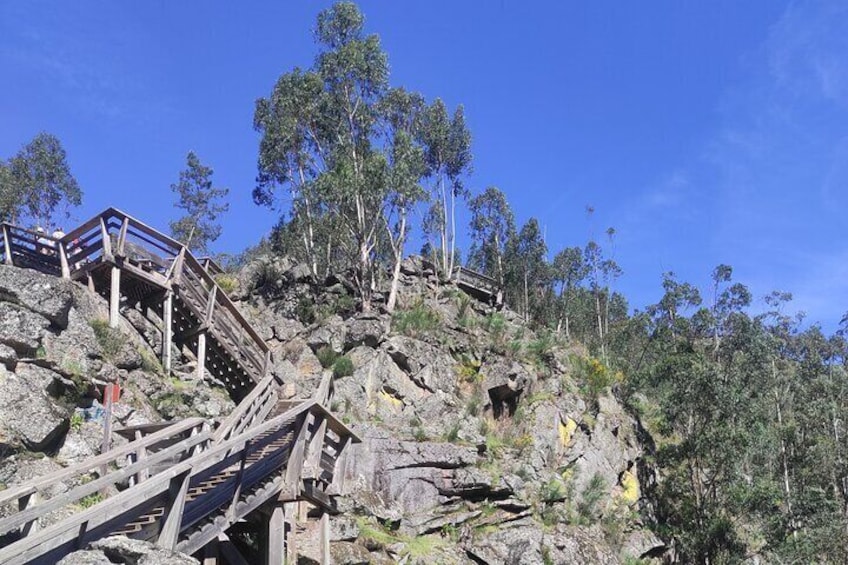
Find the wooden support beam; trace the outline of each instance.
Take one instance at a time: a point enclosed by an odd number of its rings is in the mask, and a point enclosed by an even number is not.
[[[196,354],[197,364],[196,374],[198,379],[202,379],[204,376],[206,356],[206,331],[201,331],[197,337],[197,350]]]
[[[2,231],[4,243],[5,265],[13,265],[13,261],[12,257],[9,231],[8,226],[4,224],[2,227]]]
[[[100,227],[102,242],[103,254],[104,258],[110,261],[114,259],[113,251],[112,250],[111,241],[105,221],[102,216],[100,219]]]
[[[184,508],[191,475],[190,469],[172,478],[168,490],[168,503],[165,508],[165,512],[162,519],[162,526],[156,544],[161,547],[171,550],[175,548],[178,541]]]
[[[271,511],[271,515],[268,521],[267,539],[266,560],[266,565],[283,565],[287,564],[286,553],[286,517],[283,504],[276,502]]]
[[[288,528],[285,543],[285,555],[288,563],[293,564],[297,563],[296,527],[296,514],[298,503],[294,502],[288,502],[283,504],[284,513]]]
[[[62,241],[57,241],[56,243],[60,261],[62,278],[69,279],[70,277],[70,269],[67,256],[65,245]]]
[[[125,217],[123,220],[122,225],[120,229],[118,238],[117,243],[117,248],[115,251],[115,256],[125,257],[125,245],[127,232],[129,224],[129,218]]]
[[[120,287],[121,269],[115,266],[111,268],[110,304],[110,312],[109,323],[110,327],[114,328],[118,327],[119,321],[120,291]]]
[[[323,512],[320,519],[320,559],[321,565],[330,565],[331,561],[330,554],[330,528],[329,515],[327,512]]]
[[[163,312],[162,348],[161,352],[162,358],[162,364],[166,375],[170,375],[172,363],[173,323],[173,293],[169,290],[165,295],[162,306]]]

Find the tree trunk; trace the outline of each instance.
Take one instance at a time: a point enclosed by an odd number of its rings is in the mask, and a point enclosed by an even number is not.
[[[396,244],[392,245],[395,256],[395,262],[393,271],[393,275],[390,292],[387,303],[387,309],[389,313],[393,312],[396,304],[400,273],[401,271],[401,265],[403,258],[403,252],[405,240],[406,216],[405,208],[400,211],[400,218],[399,236]]]

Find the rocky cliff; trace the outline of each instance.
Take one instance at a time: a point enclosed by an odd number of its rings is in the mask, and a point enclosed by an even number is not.
[[[337,563],[630,563],[663,555],[664,544],[646,528],[651,519],[650,493],[654,480],[648,461],[649,436],[615,398],[613,387],[624,376],[613,374],[575,345],[564,344],[551,334],[531,332],[508,308],[498,312],[439,279],[418,259],[404,262],[399,309],[390,316],[377,307],[370,314],[357,313],[352,285],[339,275],[317,282],[305,270],[282,259],[263,258],[248,265],[237,275],[220,279],[275,352],[275,370],[292,396],[309,397],[326,371],[334,373],[332,408],[364,438],[351,459],[341,515],[333,518],[331,549]],[[7,266],[0,269],[0,484],[17,484],[98,452],[102,441],[102,414],[96,399],[104,383],[121,382],[124,395],[114,408],[115,426],[179,418],[191,414],[214,418],[227,414],[233,404],[217,383],[193,380],[191,366],[166,377],[147,338],[156,331],[130,310],[121,329],[108,329],[105,301],[77,284]],[[310,561],[309,543],[304,543],[304,560]]]
[[[339,563],[395,562],[486,563],[629,563],[662,555],[665,545],[645,526],[651,519],[650,490],[655,481],[645,453],[650,437],[616,399],[612,388],[624,377],[609,370],[576,345],[567,345],[548,333],[534,333],[509,309],[498,311],[442,281],[418,258],[404,262],[399,309],[391,316],[379,310],[365,314],[355,312],[352,285],[341,276],[315,282],[305,270],[282,259],[261,259],[247,266],[233,283],[234,295],[273,348],[279,373],[288,377],[292,390],[307,396],[325,370],[335,372],[332,406],[365,440],[356,449],[348,477],[351,488],[343,501],[344,515],[335,520],[333,549]]]

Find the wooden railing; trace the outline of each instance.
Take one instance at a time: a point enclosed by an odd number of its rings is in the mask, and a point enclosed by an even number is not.
[[[25,537],[37,529],[39,520],[54,511],[78,505],[85,500],[92,500],[132,477],[137,481],[140,476],[153,474],[158,465],[169,462],[178,462],[210,446],[212,436],[208,423],[199,418],[192,418],[174,424],[155,433],[72,466],[37,478],[25,484],[0,492],[0,506],[12,505],[10,514],[0,520],[0,536],[16,529]],[[90,473],[102,473],[103,469],[108,469],[105,474],[51,498],[49,494],[57,484],[84,480]],[[168,447],[154,453],[149,453],[162,443],[173,443]],[[128,456],[134,456],[135,462],[118,468]]]
[[[158,288],[173,291],[200,323],[192,332],[208,331],[233,359],[242,365],[246,373],[256,382],[264,377],[270,361],[269,348],[215,281],[208,269],[212,263],[201,264],[184,245],[136,219],[114,208],[110,208],[58,239],[9,224],[0,224],[3,260],[7,264],[36,269],[53,275],[79,279],[104,262],[111,263]]]
[[[20,504],[21,509],[0,520],[0,532],[20,531],[21,538],[0,550],[0,563],[11,564],[54,561],[60,556],[93,540],[118,532],[146,516],[154,516],[153,529],[140,531],[140,537],[156,540],[160,546],[192,553],[272,498],[297,499],[304,489],[304,463],[318,458],[326,472],[323,480],[341,480],[347,445],[360,440],[324,407],[312,401],[307,401],[282,414],[219,443],[212,443],[212,435],[199,419],[187,420],[68,469],[62,470],[37,480],[34,484],[15,487],[3,493],[0,502]],[[30,503],[36,493],[43,493],[60,482],[83,475],[104,464],[113,464],[127,455],[169,439],[178,439],[187,433],[188,437],[156,453],[149,453],[132,464],[104,475],[45,501]],[[112,487],[145,469],[150,475],[127,489],[40,531],[36,528],[37,521],[48,513],[82,500],[106,487]],[[154,465],[170,459],[177,462],[155,474]],[[328,450],[324,442],[337,436]],[[202,522],[210,527],[191,529]]]

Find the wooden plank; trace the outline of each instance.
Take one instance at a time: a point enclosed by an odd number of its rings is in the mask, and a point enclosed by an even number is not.
[[[156,543],[159,546],[170,550],[174,549],[177,543],[181,529],[183,513],[186,501],[186,496],[189,486],[191,474],[190,470],[186,470],[181,474],[174,477],[169,484],[168,493],[168,504],[162,519],[162,527]]]

